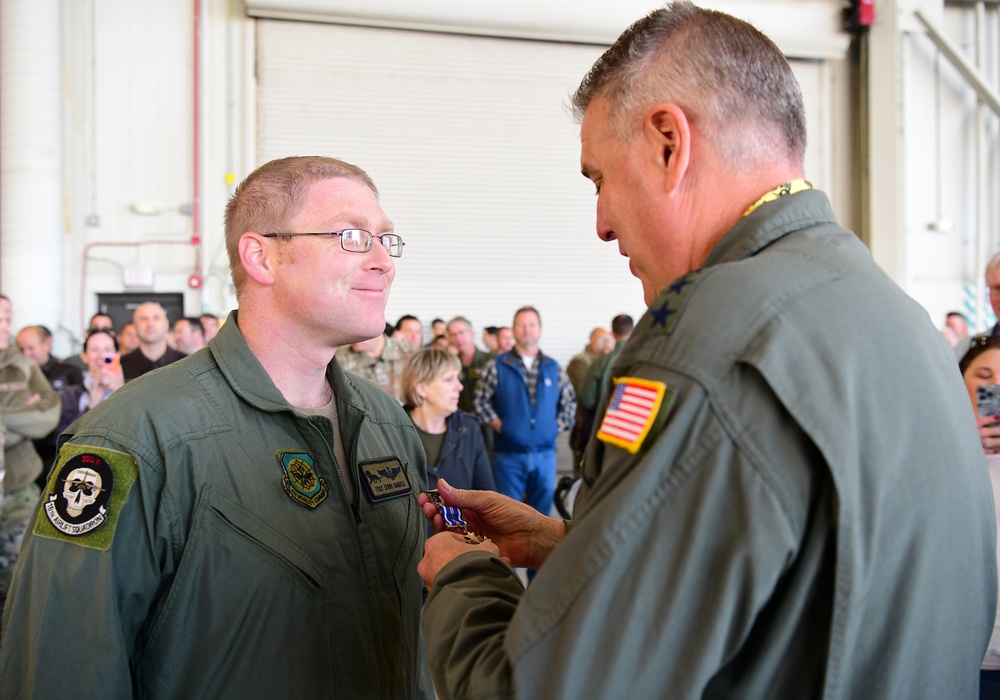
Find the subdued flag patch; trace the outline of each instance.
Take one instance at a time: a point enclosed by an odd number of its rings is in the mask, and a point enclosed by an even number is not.
[[[616,445],[634,454],[640,450],[658,415],[668,389],[664,383],[635,377],[621,377],[615,379],[615,388],[596,436],[605,443]]]

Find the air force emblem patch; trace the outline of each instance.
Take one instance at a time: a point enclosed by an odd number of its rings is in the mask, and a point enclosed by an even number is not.
[[[277,456],[284,473],[282,485],[286,493],[295,501],[312,509],[316,508],[321,502],[327,498],[329,491],[324,479],[318,476],[312,457],[307,453],[302,452],[278,451]]]

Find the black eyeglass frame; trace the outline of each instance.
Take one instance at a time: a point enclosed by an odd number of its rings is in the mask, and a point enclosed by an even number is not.
[[[345,252],[360,253],[370,252],[373,239],[378,238],[383,247],[391,257],[398,258],[402,256],[402,249],[405,243],[399,235],[392,233],[388,233],[376,235],[367,230],[355,228],[351,228],[336,232],[308,232],[286,233],[273,233],[261,234],[266,238],[306,236],[322,236],[326,237],[339,236],[341,247]],[[344,234],[350,232],[360,232],[366,235],[364,250],[353,250],[344,246]],[[393,250],[398,251],[394,255]]]

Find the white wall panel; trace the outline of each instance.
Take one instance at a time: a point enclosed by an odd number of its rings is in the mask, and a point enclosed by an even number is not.
[[[577,0],[511,0],[501,3],[468,2],[464,0],[310,0],[245,0],[251,16],[350,23],[364,25],[539,39],[610,44],[629,25],[651,11],[663,6],[662,0],[617,0],[613,2],[581,2]],[[787,55],[805,58],[842,58],[848,46],[848,36],[841,30],[843,0],[698,0],[700,6],[725,12],[749,21],[770,36]]]
[[[903,86],[901,110],[905,139],[904,237],[902,244],[906,254],[907,290],[926,308],[937,325],[942,325],[946,311],[957,310],[966,313],[974,326],[985,328],[994,322],[987,298],[977,296],[984,266],[977,259],[978,233],[985,233],[987,257],[1000,248],[1000,119],[989,113],[981,139],[977,140],[976,94],[921,30],[904,35],[902,43]],[[941,27],[953,44],[960,47],[970,64],[975,64],[977,41],[974,10],[970,7],[952,7],[945,10]],[[986,59],[979,72],[995,92],[1000,86],[1000,14],[994,6],[984,13]],[[978,221],[977,157],[981,151],[986,160],[985,222]]]
[[[386,314],[390,321],[407,312],[426,320],[465,314],[477,325],[508,325],[517,306],[537,304],[544,318],[543,349],[563,362],[581,348],[592,326],[608,326],[613,315],[625,312],[637,318],[644,309],[640,287],[614,246],[600,242],[594,231],[594,187],[579,174],[579,131],[565,108],[569,95],[601,52],[601,47],[261,19],[258,28],[258,162],[295,154],[323,154],[341,158],[364,166],[381,189],[383,206],[407,243]],[[818,121],[824,89],[820,62],[796,62],[812,121]],[[826,137],[812,134],[808,162],[810,176],[824,185]]]

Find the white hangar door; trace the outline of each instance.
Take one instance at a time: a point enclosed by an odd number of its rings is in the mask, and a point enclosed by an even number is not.
[[[594,234],[594,187],[580,175],[578,129],[566,107],[570,95],[605,47],[303,22],[257,19],[257,162],[290,155],[321,154],[340,158],[364,167],[379,187],[383,207],[406,243],[386,313],[389,322],[408,312],[425,321],[465,314],[479,330],[486,325],[509,325],[514,309],[529,303],[540,308],[543,324],[542,349],[564,363],[583,346],[592,326],[608,327],[614,314],[628,313],[637,319],[644,310],[641,289],[614,245],[603,243]],[[822,186],[827,165],[820,113],[824,92],[821,62],[797,61],[793,64],[803,86],[811,131],[807,171]]]

